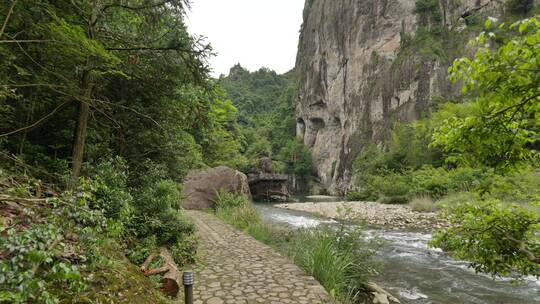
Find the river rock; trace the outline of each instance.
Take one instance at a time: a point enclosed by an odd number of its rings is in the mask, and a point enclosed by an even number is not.
[[[374,303],[372,304],[401,304],[399,300],[393,296],[388,292],[374,282],[369,282],[366,287],[371,292],[374,297],[372,302]]]
[[[223,190],[243,195],[251,201],[251,195],[246,175],[238,171],[225,166],[221,166],[215,168],[199,170],[193,170],[189,172],[184,182],[182,194],[182,208],[190,210],[203,210],[213,208],[216,197],[218,191]]]
[[[390,304],[390,303],[386,294],[376,292],[372,292],[373,296],[373,300],[372,303],[375,304]]]

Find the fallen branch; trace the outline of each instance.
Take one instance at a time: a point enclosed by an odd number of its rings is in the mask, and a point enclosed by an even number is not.
[[[0,195],[0,201],[9,201],[21,203],[32,203],[41,202],[45,202],[48,200],[45,198],[33,199],[17,197],[14,197],[6,195]]]
[[[181,274],[169,251],[165,247],[160,247],[159,252],[155,252],[149,255],[148,257],[140,268],[141,271],[147,276],[155,275],[159,274],[163,274],[162,285],[163,283],[162,292],[165,294],[172,297],[176,297],[180,289],[181,283]],[[165,261],[161,267],[153,269],[149,269],[151,263],[158,255]]]

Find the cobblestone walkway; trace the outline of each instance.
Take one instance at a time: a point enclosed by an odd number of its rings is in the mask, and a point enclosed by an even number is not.
[[[199,252],[199,264],[195,270],[196,278],[194,294],[195,304],[214,304],[229,303],[233,304],[270,303],[298,303],[302,304],[333,303],[323,287],[312,277],[307,275],[289,260],[275,252],[272,248],[261,243],[229,226],[210,214],[197,211],[186,211],[186,214],[195,222],[201,241]]]

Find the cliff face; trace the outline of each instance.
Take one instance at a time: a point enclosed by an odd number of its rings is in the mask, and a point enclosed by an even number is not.
[[[496,8],[489,0],[423,0],[426,4],[424,10],[419,11],[415,0],[307,0],[300,40],[296,67],[299,75],[299,88],[296,107],[297,133],[311,150],[316,164],[321,185],[331,193],[338,194],[345,191],[349,182],[352,164],[363,146],[369,142],[380,143],[388,137],[391,126],[395,121],[409,122],[419,118],[435,100],[453,95],[455,90],[447,80],[447,69],[453,58],[462,55],[469,32],[465,20],[460,17],[466,12],[495,12]]]

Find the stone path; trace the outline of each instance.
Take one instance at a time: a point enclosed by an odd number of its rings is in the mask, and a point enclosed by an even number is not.
[[[199,250],[199,256],[200,262],[195,271],[196,277],[194,292],[195,304],[214,304],[229,303],[233,304],[270,303],[298,303],[303,304],[334,303],[323,288],[313,277],[309,276],[286,258],[275,252],[271,247],[267,246],[227,225],[211,214],[197,211],[186,211],[187,215],[194,221],[201,239]]]

